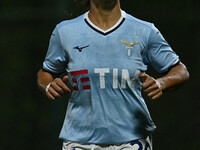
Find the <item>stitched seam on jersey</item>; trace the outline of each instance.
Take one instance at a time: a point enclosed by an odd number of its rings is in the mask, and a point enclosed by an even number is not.
[[[150,36],[152,32],[152,28],[153,24],[152,22],[151,25],[150,29],[151,29],[149,34],[147,38],[147,45],[144,50],[144,53],[145,57],[148,61],[149,62],[147,55],[147,50],[149,46],[149,42]]]
[[[56,25],[56,28],[58,35],[61,46],[61,48],[65,57],[66,58],[67,58],[66,62],[67,62],[69,61],[65,51],[64,52],[62,41],[60,36],[59,31]],[[65,72],[65,68],[64,70],[61,71],[64,72]],[[67,64],[68,63],[66,63],[66,64]]]
[[[129,15],[125,15],[129,17],[126,17],[127,20],[131,22],[133,22],[133,21],[138,23],[146,26],[150,28],[152,28],[152,23],[150,22],[144,21],[134,17],[135,16],[132,16],[128,14]],[[134,20],[132,21],[130,18],[131,17],[133,17]],[[142,21],[143,21],[143,22],[142,23]]]
[[[62,43],[63,43],[60,36],[59,31],[59,30],[56,25],[56,30],[57,30],[60,42],[62,50],[64,54],[65,58],[67,58],[67,55],[63,48],[64,47]],[[68,59],[67,61],[69,61]]]
[[[58,24],[57,25],[57,29],[59,30],[64,27],[70,25],[74,23],[82,22],[82,21],[84,18],[84,14],[82,15],[77,17],[73,19],[63,21]]]

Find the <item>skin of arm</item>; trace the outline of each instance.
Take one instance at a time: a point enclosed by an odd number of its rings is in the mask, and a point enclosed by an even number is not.
[[[37,75],[37,83],[39,88],[49,99],[54,100],[59,98],[63,95],[67,93],[71,93],[71,91],[67,85],[66,84],[68,81],[68,76],[64,76],[63,79],[59,78],[59,75],[55,76],[49,73],[44,71],[42,69],[40,70],[39,71]],[[48,86],[50,83],[49,89],[48,87],[48,91],[46,91],[47,84]]]
[[[143,81],[142,87],[144,92],[152,99],[154,100],[159,98],[162,96],[163,92],[171,91],[176,89],[179,87],[185,82],[189,79],[189,73],[187,70],[187,69],[183,63],[179,63],[178,65],[174,67],[164,76],[160,78],[156,79],[144,73],[141,73],[139,76]]]

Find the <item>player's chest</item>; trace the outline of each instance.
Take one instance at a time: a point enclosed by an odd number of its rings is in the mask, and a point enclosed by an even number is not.
[[[122,68],[125,66],[130,65],[143,63],[142,59],[145,46],[145,45],[142,39],[142,38],[137,37],[123,36],[118,35],[120,36],[90,36],[72,37],[63,42],[63,47],[67,55],[69,62],[69,64],[68,62],[70,68],[83,67],[88,68],[89,66],[94,67],[108,67],[113,68],[116,66],[122,66]]]

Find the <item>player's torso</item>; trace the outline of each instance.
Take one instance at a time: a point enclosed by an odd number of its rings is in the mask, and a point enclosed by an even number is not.
[[[80,141],[88,140],[94,131],[96,135],[92,138],[90,142],[99,143],[107,142],[114,143],[120,142],[128,138],[134,138],[134,133],[137,128],[138,121],[142,120],[145,127],[151,126],[151,120],[145,104],[141,96],[141,83],[138,76],[141,71],[145,71],[147,68],[143,61],[144,50],[146,47],[146,40],[145,36],[146,29],[141,27],[133,26],[126,20],[116,28],[107,34],[102,34],[93,28],[91,28],[83,19],[80,23],[74,24],[70,26],[61,28],[59,32],[61,38],[62,46],[68,58],[68,65],[66,69],[69,74],[69,79],[73,87],[72,95],[68,105],[67,116],[61,133],[61,137],[65,136],[65,130],[68,134],[67,139],[73,138]],[[86,138],[83,133],[77,137],[72,133],[72,129],[81,131],[88,135]],[[115,136],[116,133],[122,139],[110,138],[110,134]],[[133,114],[140,114],[140,118],[139,118]],[[124,133],[124,135],[118,134],[119,133]],[[134,126],[135,121],[137,122]]]
[[[74,28],[77,30],[63,28],[60,32],[62,44],[64,50],[68,58],[68,62],[67,71],[72,72],[71,76],[77,76],[85,74],[91,78],[96,78],[96,83],[101,89],[106,88],[106,84],[107,84],[115,89],[119,86],[124,87],[125,85],[119,85],[124,83],[128,75],[130,80],[139,74],[138,73],[147,69],[145,64],[143,62],[143,53],[146,46],[146,40],[144,36],[140,35],[145,33],[145,28],[139,28],[131,26],[125,20],[121,25],[108,34],[104,35],[93,29],[89,26],[83,21],[79,25],[78,29]],[[81,87],[78,88],[81,90]],[[102,76],[102,78],[99,77]]]

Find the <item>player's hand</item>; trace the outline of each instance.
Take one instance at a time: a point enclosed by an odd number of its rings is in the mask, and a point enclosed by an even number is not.
[[[49,88],[46,89],[46,93],[47,97],[53,100],[57,99],[58,98],[63,97],[61,96],[67,93],[71,93],[71,91],[67,85],[66,84],[68,81],[68,77],[67,75],[62,78],[64,79],[56,78],[55,78],[53,82],[50,83]]]
[[[147,94],[150,98],[154,100],[159,98],[163,93],[162,91],[162,87],[159,81],[148,75],[144,73],[141,73],[139,76],[143,81],[142,87],[145,93],[147,93]]]

